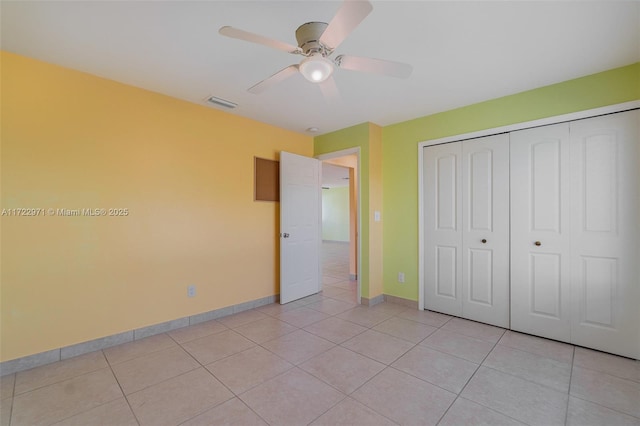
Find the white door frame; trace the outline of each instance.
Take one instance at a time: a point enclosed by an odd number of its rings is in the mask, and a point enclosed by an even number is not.
[[[424,212],[423,205],[424,201],[423,190],[423,170],[424,164],[423,155],[423,148],[428,146],[460,141],[475,138],[520,130],[582,119],[640,108],[640,101],[632,101],[623,103],[592,109],[535,120],[468,133],[425,141],[418,143],[418,189],[419,229],[418,228],[419,242],[419,301],[418,310],[424,310]]]
[[[321,161],[333,159],[350,155],[356,155],[357,159],[357,170],[355,171],[357,175],[357,185],[356,189],[357,195],[357,271],[357,303],[361,305],[361,280],[362,274],[361,269],[362,265],[361,252],[361,228],[362,224],[361,217],[361,196],[360,192],[361,184],[361,168],[360,147],[356,147],[318,155],[315,158]],[[322,285],[322,280],[320,276],[320,281]]]

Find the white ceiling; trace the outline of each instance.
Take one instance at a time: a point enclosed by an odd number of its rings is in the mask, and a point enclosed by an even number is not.
[[[320,134],[368,121],[386,125],[610,69],[640,61],[640,2],[594,1],[476,2],[441,1],[373,1],[374,10],[334,53],[376,57],[413,64],[413,76],[405,80],[337,69],[334,75],[342,100],[329,105],[316,87],[298,74],[260,95],[249,94],[246,89],[284,67],[299,62],[303,57],[218,35],[219,27],[228,25],[294,44],[294,29],[306,21],[329,21],[342,3],[330,1],[233,1],[43,1],[1,1],[1,49],[82,71],[196,103],[212,94],[239,104],[233,113],[299,132],[318,126]]]

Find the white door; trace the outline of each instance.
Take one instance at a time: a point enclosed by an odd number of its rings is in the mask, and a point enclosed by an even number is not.
[[[572,312],[571,339],[572,343],[640,359],[640,291],[638,237],[640,187],[640,111],[627,112],[577,121],[570,124],[571,138],[572,179],[571,184],[571,228]]]
[[[569,173],[570,161],[569,124],[560,124],[513,132],[510,135],[510,176],[511,232],[511,329],[563,341],[570,341],[570,212]]]
[[[284,304],[316,293],[320,291],[320,278],[321,210],[320,161],[315,159],[282,151],[280,155],[280,303]]]
[[[425,308],[432,310],[458,316],[462,316],[462,264],[461,260],[462,242],[462,208],[462,186],[460,175],[462,148],[461,142],[425,147],[423,152],[424,158],[424,230],[425,252],[424,257],[425,283]]]
[[[462,273],[463,317],[507,328],[509,327],[509,138],[507,133],[462,142]]]

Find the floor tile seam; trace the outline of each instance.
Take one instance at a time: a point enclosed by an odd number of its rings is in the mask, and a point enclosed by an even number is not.
[[[296,367],[300,368],[299,369],[325,384],[343,395],[346,397],[350,396],[356,390],[354,390],[349,393],[345,392],[326,380],[318,376],[311,371],[309,371],[305,369],[300,365]]]
[[[271,314],[263,310],[260,310],[259,308],[255,308],[260,312],[270,317],[275,318],[277,317],[274,317],[274,314]],[[268,306],[270,305],[265,305]]]
[[[264,418],[243,400],[239,397],[237,396],[233,397],[235,398],[252,412],[267,425],[269,425],[269,422]]]
[[[51,386],[56,385],[72,380],[103,370],[110,369],[110,366],[107,362],[107,365],[101,367],[90,371],[87,371],[81,374],[75,375],[71,377],[67,377],[45,385],[39,386],[17,394],[14,393],[12,397],[15,402],[16,397],[17,398],[35,391],[43,389]]]
[[[208,408],[203,409],[196,414],[188,418],[183,420],[179,423],[177,425],[179,426],[201,415],[207,411],[219,406],[235,398],[235,396],[232,392],[232,396],[225,400],[212,405],[207,407]]]
[[[232,396],[232,397],[214,406],[209,408],[210,409],[222,404],[223,403],[233,398],[238,396],[235,392],[220,379],[211,371],[205,366],[203,366],[204,370],[215,380],[222,385],[225,389],[229,391]]]
[[[539,353],[533,352],[530,350],[524,349],[520,347],[517,347],[503,344],[499,342],[495,345],[523,352],[547,359],[555,361],[559,363],[568,364],[573,367],[573,351],[572,349],[572,354],[571,361],[563,361],[556,358],[554,358],[542,355]]]
[[[145,338],[159,336],[163,334],[170,338],[173,343],[171,346],[164,347],[140,354],[124,360],[123,361],[115,362],[110,361],[108,355],[103,351],[117,347],[118,346],[114,346],[109,348],[99,349],[93,352],[102,351],[105,358],[110,365],[119,365],[132,360],[150,355],[165,350],[170,349],[175,347],[174,344],[180,346],[174,339],[165,332],[164,332],[157,335],[145,337]],[[133,343],[138,342],[143,339],[137,340],[121,344],[124,345]]]
[[[260,320],[265,319],[263,318],[257,318],[257,319],[249,321],[248,322],[233,326],[232,326],[227,325],[222,322],[220,323],[225,326],[229,329],[231,330],[235,330],[238,328],[254,323]],[[268,315],[267,316],[269,315],[265,313],[260,311],[256,311],[264,315]],[[243,311],[242,313],[249,312],[247,311]]]
[[[435,424],[437,425],[435,426],[439,425],[442,420],[460,397],[460,393],[459,395],[458,393],[452,402],[447,408],[444,413],[443,413]]]
[[[6,426],[11,426],[12,421],[14,404],[14,399],[15,399],[12,395],[11,399],[11,403],[9,409],[9,424]],[[7,399],[10,399],[8,398],[4,398],[3,401]],[[14,385],[15,387],[15,382]]]
[[[582,369],[587,370],[601,374],[631,383],[640,386],[640,381],[635,380],[623,377],[621,377],[617,375],[587,367],[586,367],[579,365],[575,365],[575,363],[572,364],[572,368],[571,370],[573,376],[573,368],[576,367]]]
[[[480,366],[500,373],[505,374],[510,376],[527,382],[532,384],[546,388],[547,390],[551,390],[556,392],[567,396],[571,396],[569,387],[569,392],[562,391],[556,388],[540,383],[536,382],[514,374],[491,367],[483,364]]]
[[[16,391],[16,383],[17,373],[12,374],[14,375],[12,390],[11,394],[11,398],[14,398],[16,394],[15,389]],[[105,359],[106,361],[106,356]],[[104,357],[104,354],[103,355]],[[13,406],[13,403],[12,404]]]
[[[341,318],[337,316],[340,315],[348,311],[344,311],[336,315],[337,318],[342,320],[347,321],[353,324],[359,325],[359,326],[367,328],[369,330],[373,330],[373,328],[375,327],[386,320],[381,321],[376,323],[371,326],[364,325],[360,323],[358,323],[352,320],[345,318]],[[376,330],[374,330],[374,331],[378,331]]]
[[[341,346],[345,349],[351,350],[353,352],[359,354],[375,361],[384,365],[388,367],[391,367],[393,363],[397,362],[397,361],[409,352],[414,349],[419,345],[417,344],[413,344],[410,348],[403,352],[387,364],[387,363],[381,361],[355,351],[349,348],[343,347],[345,346],[339,345]],[[354,338],[356,337],[358,336],[354,336]]]
[[[114,402],[115,401],[120,398],[123,398],[128,405],[138,424],[140,424],[131,407],[125,395],[123,395],[108,401],[92,407],[83,410],[66,417],[56,420],[56,422],[49,425],[54,426],[62,422],[71,418],[88,412]],[[11,424],[11,419],[10,422],[8,426],[12,425]]]
[[[302,330],[302,328],[295,326],[292,325],[288,323],[286,324],[296,328],[295,330],[289,331],[275,337],[275,338],[279,338],[287,335],[299,330]],[[238,331],[237,333],[239,334],[246,339],[250,341],[254,344],[257,345],[261,345],[261,343],[266,343],[267,341],[258,342],[247,336]]]
[[[128,394],[125,393],[125,396],[129,396],[135,394],[166,382],[168,381],[184,375],[192,372],[203,367],[199,362],[197,366],[181,372],[172,376],[153,383],[147,385]]]
[[[390,335],[389,336],[397,338],[414,345],[419,345],[425,340],[432,334],[436,331],[423,338],[418,342],[413,341],[406,338],[395,335],[385,331],[376,329],[377,325],[370,329],[384,334]]]
[[[565,419],[564,424],[566,425],[568,420],[569,410],[569,406],[571,394],[571,385],[573,377],[573,369],[575,357],[575,345],[572,349],[570,372],[569,382],[567,392],[568,394],[566,407],[565,414]]]
[[[302,330],[306,331],[314,335],[314,336],[322,338],[329,341],[335,345],[337,345],[339,346],[355,337],[356,337],[362,334],[368,330],[370,330],[368,328],[360,332],[359,332],[353,336],[348,338],[345,340],[339,343],[334,342],[323,337],[303,328]]]
[[[345,393],[341,392],[343,396],[343,398],[342,398],[334,404],[329,407],[329,408],[313,419],[309,422],[308,421],[307,426],[311,425],[311,424],[317,420],[322,416],[344,401],[350,397]]]
[[[104,353],[104,349],[100,351],[102,351],[108,364],[111,371],[111,373],[119,388],[132,414],[138,425],[141,425],[140,419],[138,417],[133,409],[133,408],[124,390],[113,369],[113,365],[110,363],[108,359]]]
[[[202,367],[207,368],[207,366],[223,360],[235,355],[241,352],[254,348],[259,345],[249,340],[249,342],[253,345],[251,346],[243,349],[223,356],[219,358],[207,363],[203,363],[201,362],[192,354],[186,349],[184,349],[187,353],[199,363]]]
[[[367,355],[356,351],[350,348],[346,347],[341,344],[340,344],[336,346],[339,346],[354,353],[365,357],[378,363],[382,364],[386,367],[389,367],[400,358],[408,352],[408,351],[404,352],[392,361],[390,363],[386,363],[384,362]],[[413,349],[413,347],[410,349],[409,350]],[[345,342],[342,343],[346,343],[346,340]]]
[[[109,367],[108,361],[102,350],[98,349],[89,353],[94,353],[101,352],[103,356],[106,365],[105,365],[91,369],[80,374],[76,374],[68,377],[62,378],[57,379],[53,382],[35,387],[22,392],[16,393],[16,390],[18,382],[18,375],[21,373],[25,373],[33,369],[30,369],[15,373],[15,377],[13,385],[12,394],[13,399],[17,396],[39,389],[71,379]],[[43,366],[37,367],[33,367],[35,368],[52,367],[55,363],[47,364]],[[88,353],[79,356],[87,355]],[[61,360],[56,362],[62,362]]]
[[[411,318],[407,318],[399,316],[402,313],[399,313],[395,315],[399,317],[399,318],[419,323],[425,325],[440,329],[454,317],[451,317],[445,321],[445,322],[440,325],[435,325],[431,323],[425,323]],[[424,310],[422,311],[418,310],[418,312],[424,312]],[[445,315],[447,314],[442,314]],[[450,330],[445,330],[448,331]]]
[[[192,341],[207,337],[214,335],[219,334],[226,331],[231,330],[231,329],[221,324],[226,329],[218,331],[191,338],[182,342],[180,342],[168,333],[167,334],[175,343],[181,346],[183,345],[181,344],[192,342]],[[177,329],[173,331],[177,331],[182,329]],[[188,326],[184,328],[190,327],[194,327],[192,326]],[[197,326],[198,324],[194,325]]]
[[[312,356],[301,361],[300,361],[296,364],[284,358],[278,354],[274,352],[268,348],[261,345],[258,345],[272,354],[285,361],[295,366],[299,366],[304,363],[331,350],[337,346],[339,346],[338,345],[328,340],[321,338],[323,337],[312,335],[315,337],[317,337],[333,345],[333,346],[318,353],[313,355]],[[274,340],[277,340],[277,338],[269,341],[270,342]]]
[[[363,383],[346,396],[351,398],[385,418],[389,419],[392,423],[397,424],[397,423],[385,415],[381,413],[374,407],[372,407],[363,401],[360,400],[353,395],[365,386],[375,378],[381,374],[388,369],[393,367],[385,364],[385,367],[377,373]]]
[[[183,352],[191,358],[200,366],[202,365],[191,353],[174,340],[174,343],[176,343],[176,347],[170,347],[166,348],[146,354],[142,356],[130,359],[129,360],[113,364],[106,360],[117,379],[117,376],[113,368],[115,366],[119,366],[125,364],[126,362],[130,362],[146,356],[157,354],[160,352],[167,350],[179,348]],[[169,338],[173,339],[169,335]]]
[[[208,371],[207,366],[212,364],[218,361],[226,358],[230,356],[234,355],[239,352],[228,355],[224,357],[211,362],[212,363],[204,364],[197,359],[190,351],[179,343],[178,344],[183,350],[185,352],[199,365],[204,368]],[[250,348],[247,348],[242,351],[247,350],[255,346],[251,346]],[[186,343],[190,343],[188,342],[183,342]]]
[[[556,359],[547,357],[538,353],[528,351],[517,348],[513,348],[508,346],[502,345],[498,343],[493,347],[491,352],[499,346],[501,347],[508,348],[512,350],[522,352],[544,360],[552,361],[554,363],[561,364],[566,367],[569,367],[570,371],[572,371],[573,365],[573,355],[572,357],[572,361],[568,362],[560,361]]]
[[[420,343],[415,346],[420,346],[440,353],[445,355],[450,356],[463,361],[479,366],[482,366],[482,364],[463,358],[457,355],[452,354],[444,351],[440,349],[425,345],[421,343]],[[486,358],[486,355],[484,359],[483,357],[483,363]],[[490,350],[489,353],[491,352]]]
[[[324,296],[333,300],[346,302],[349,303],[351,303],[342,299],[336,298],[337,295],[333,295],[335,296]],[[345,293],[350,292],[349,290],[344,290],[341,294]]]
[[[183,424],[201,415],[210,410],[220,406],[225,403],[237,397],[236,396],[236,395],[231,392],[231,396],[228,398],[222,401],[215,404],[211,405],[204,409],[203,409],[196,414],[178,423],[178,426]]]
[[[563,394],[568,395],[571,388],[569,383],[566,388],[563,385],[562,389],[554,387],[550,385],[526,378],[514,373],[512,373],[500,367],[494,367],[486,364],[482,364],[482,367],[486,367],[498,372],[506,374],[536,384]],[[571,379],[569,376],[569,382]],[[535,376],[538,377],[537,373]]]
[[[115,371],[113,371],[113,365],[109,361],[106,354],[104,353],[104,349],[101,349],[106,360],[110,370],[111,370],[111,374],[116,382],[124,399],[129,407],[129,410],[131,410],[131,413],[138,424],[138,426],[141,424],[139,419],[132,407],[128,397],[121,385]]]
[[[487,358],[495,348],[496,347],[498,343],[496,342],[483,358],[474,372],[469,378],[465,384],[461,389],[458,395],[462,395],[462,394],[468,385],[478,372],[480,368],[481,367],[482,367]],[[476,402],[478,401],[473,401]]]
[[[221,361],[225,360],[229,358],[259,347],[269,352],[269,354],[276,356],[276,357],[281,360],[292,366],[286,369],[288,370],[292,368],[297,366],[296,365],[280,356],[279,355],[260,345],[256,345],[251,347],[235,353],[226,357],[212,362],[208,364],[203,366],[206,369],[218,380],[222,381],[222,379],[218,378],[208,367]]]
[[[282,319],[277,318],[277,319],[295,327],[296,327],[299,329],[303,329],[303,328],[311,325],[321,321],[328,318],[319,319],[321,320],[314,321],[301,327],[297,325]]]
[[[475,374],[480,366],[477,366],[472,375],[467,380],[464,385],[458,393],[449,389],[445,388],[437,383],[428,380],[415,375],[407,371],[405,371],[391,364],[389,367],[397,371],[408,375],[421,381],[429,384],[445,391],[452,394],[456,395],[456,397],[460,395],[468,383]]]
[[[462,399],[473,403],[481,406],[486,409],[490,410],[492,412],[508,418],[520,424],[525,425],[529,425],[529,424],[515,418],[494,408],[490,407],[461,395],[458,395],[447,411],[453,406],[458,399]],[[445,413],[436,425],[440,423],[446,414]]]
[[[576,399],[604,408],[608,410],[616,412],[616,413],[625,415],[637,420],[640,420],[640,416],[639,416],[621,411],[617,409],[609,407],[597,402],[592,401],[578,395],[569,394],[569,399],[573,398]]]
[[[237,394],[225,385],[235,397],[242,399],[242,395],[244,395],[254,389],[258,387],[274,380],[283,375],[291,372],[297,369],[304,373],[309,374],[304,370],[293,364],[292,367],[287,369],[252,386],[238,393]],[[249,407],[249,404],[243,400],[241,401],[245,402]],[[221,380],[216,377],[216,380]],[[264,421],[269,423],[266,420]]]
[[[445,331],[459,334],[460,335],[478,340],[487,343],[494,345],[494,346],[498,344],[498,342],[501,338],[501,336],[495,341],[485,339],[467,334],[463,334],[463,333],[441,327],[440,329],[442,329]]]

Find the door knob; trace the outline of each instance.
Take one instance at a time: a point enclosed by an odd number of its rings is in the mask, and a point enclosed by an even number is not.
[[[290,235],[288,233],[284,233],[280,235],[284,238],[289,238]]]
[[[487,241],[486,239],[482,239],[481,241],[484,245]]]
[[[537,246],[541,246],[541,242],[540,241],[536,241],[534,244]]]

